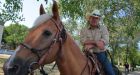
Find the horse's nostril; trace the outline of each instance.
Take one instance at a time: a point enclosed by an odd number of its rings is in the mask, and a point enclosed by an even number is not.
[[[17,73],[19,68],[19,66],[18,65],[14,65],[14,66],[8,68],[8,72],[13,72]]]

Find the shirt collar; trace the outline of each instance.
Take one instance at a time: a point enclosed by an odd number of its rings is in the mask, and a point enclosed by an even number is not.
[[[94,28],[90,26],[89,25],[88,29],[96,29],[97,28],[98,30],[99,26],[99,25],[95,28]]]

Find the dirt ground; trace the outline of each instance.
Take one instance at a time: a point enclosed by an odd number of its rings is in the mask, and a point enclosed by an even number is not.
[[[50,70],[52,67],[54,63],[52,64],[50,64],[46,66],[45,66],[44,70],[45,68],[45,72],[46,70],[48,74],[51,75],[60,75],[58,70],[56,66],[51,72]],[[6,60],[6,59],[10,57],[10,55],[0,54],[0,75],[4,75],[3,72],[2,68],[3,64]],[[41,75],[39,72],[39,70],[36,70],[34,75]]]

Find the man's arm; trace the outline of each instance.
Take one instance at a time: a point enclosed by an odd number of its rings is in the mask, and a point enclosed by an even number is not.
[[[87,38],[85,34],[85,30],[83,28],[80,32],[80,41],[83,46],[84,46],[84,43]]]
[[[96,42],[97,47],[102,50],[106,49],[105,48],[105,46],[109,44],[109,33],[106,26],[102,26],[101,30],[102,28],[101,32],[102,30],[101,35],[102,36],[100,40]]]
[[[96,42],[92,40],[86,40],[84,43],[84,45],[96,45]]]
[[[87,31],[83,29],[82,31],[81,29],[80,36],[80,40],[82,44],[83,45],[85,50],[88,50],[94,47],[95,42],[91,40],[88,40],[86,32]]]

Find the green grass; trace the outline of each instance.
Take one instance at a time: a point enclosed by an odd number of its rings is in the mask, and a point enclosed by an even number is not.
[[[8,59],[0,58],[0,59],[0,75],[3,75],[3,71],[2,69],[4,62]]]
[[[8,59],[1,58],[0,59],[0,64],[2,64]]]

